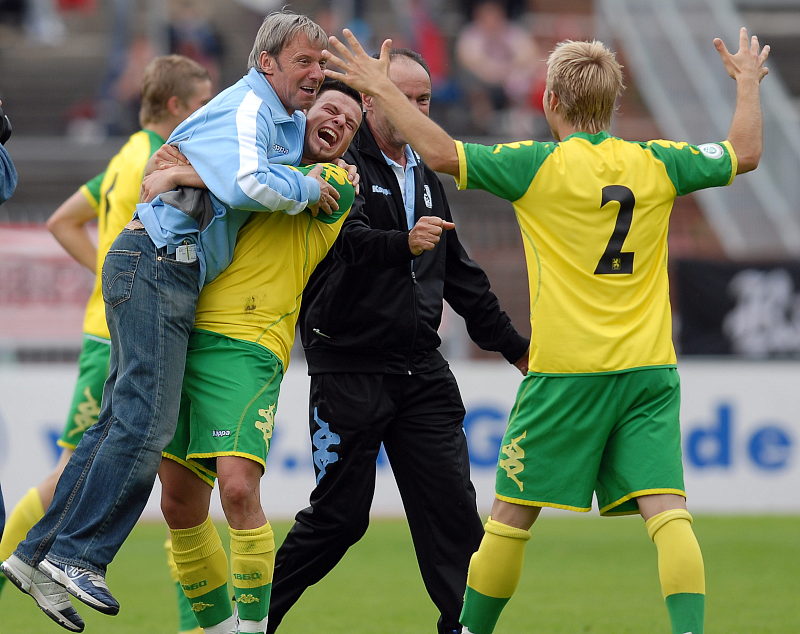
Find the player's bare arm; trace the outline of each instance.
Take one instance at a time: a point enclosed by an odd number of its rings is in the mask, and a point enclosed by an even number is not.
[[[737,173],[744,173],[756,169],[761,156],[763,145],[762,118],[760,99],[760,82],[769,73],[768,68],[764,66],[770,51],[769,44],[761,48],[757,36],[748,37],[747,28],[741,27],[739,36],[739,49],[735,54],[731,54],[724,43],[720,38],[715,38],[713,42],[727,72],[737,83],[736,105],[728,135],[728,139],[733,147],[738,159]]]
[[[379,59],[370,57],[349,29],[344,29],[343,34],[350,48],[333,36],[329,38],[330,49],[323,51],[323,56],[333,65],[339,68],[341,72],[325,67],[326,76],[340,80],[357,90],[376,99],[400,134],[422,157],[429,167],[436,171],[458,176],[459,163],[454,141],[443,129],[413,106],[388,77],[389,57],[392,41],[384,40]]]
[[[80,264],[94,273],[96,268],[97,249],[89,234],[88,223],[96,219],[97,214],[81,191],[76,191],[65,201],[60,205],[47,221],[47,228],[66,251]]]

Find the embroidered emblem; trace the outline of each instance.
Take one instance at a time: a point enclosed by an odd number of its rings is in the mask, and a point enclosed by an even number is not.
[[[518,445],[519,441],[526,437],[527,432],[523,432],[523,434],[511,440],[509,444],[503,446],[500,452],[509,458],[499,460],[499,466],[506,471],[507,477],[514,481],[522,493],[524,487],[523,483],[516,476],[524,470],[524,466],[521,461],[525,456],[525,451]]]
[[[340,444],[340,436],[331,431],[328,423],[323,420],[319,417],[317,408],[315,406],[314,411],[314,419],[319,428],[314,434],[312,438],[312,444],[316,449],[313,453],[313,461],[318,470],[316,481],[317,485],[326,474],[327,466],[338,461],[339,457],[337,453],[328,450],[331,446]]]
[[[73,418],[76,427],[69,432],[69,437],[82,433],[97,421],[100,409],[99,403],[94,398],[88,386],[83,390],[83,396],[87,399],[78,405],[78,412]]]
[[[262,431],[267,451],[269,451],[270,441],[273,434],[276,405],[274,403],[266,409],[259,409],[258,412],[259,416],[264,417],[263,421],[259,420],[255,421],[255,427],[261,431]]]

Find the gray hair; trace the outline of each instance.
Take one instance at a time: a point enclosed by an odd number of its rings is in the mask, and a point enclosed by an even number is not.
[[[248,69],[253,68],[261,70],[259,59],[261,52],[265,52],[272,57],[277,57],[290,41],[298,34],[305,34],[310,42],[319,46],[323,49],[327,49],[328,37],[322,28],[307,16],[284,10],[273,12],[266,16],[256,36],[248,61]]]

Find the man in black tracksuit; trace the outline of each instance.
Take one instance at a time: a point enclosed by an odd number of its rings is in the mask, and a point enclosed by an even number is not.
[[[469,560],[484,535],[469,474],[469,457],[462,425],[465,412],[458,386],[438,348],[441,342],[438,333],[444,300],[465,319],[470,337],[482,348],[499,352],[525,373],[528,343],[514,328],[492,292],[486,275],[468,256],[458,240],[441,183],[397,135],[368,97],[365,120],[344,159],[359,168],[360,191],[335,245],[307,284],[299,323],[311,379],[309,411],[312,449],[317,482],[308,507],[297,514],[296,522],[277,553],[267,631],[272,633],[306,588],[323,578],[367,529],[376,475],[376,457],[383,442],[401,494],[425,587],[440,612],[438,633],[461,633],[459,620]],[[409,50],[393,51],[389,76],[426,115],[431,91],[429,74],[422,58]]]

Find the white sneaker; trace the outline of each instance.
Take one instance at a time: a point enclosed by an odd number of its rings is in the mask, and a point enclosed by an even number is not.
[[[72,565],[57,563],[46,558],[38,564],[38,569],[48,577],[65,588],[71,594],[91,607],[105,614],[113,616],[119,612],[120,607],[118,602],[110,592],[103,576],[93,571]]]
[[[27,564],[13,554],[6,561],[0,564],[0,568],[11,583],[33,598],[41,610],[54,621],[66,629],[76,632],[82,632],[85,626],[84,622],[71,603],[68,594],[63,586],[57,583],[33,566]]]

